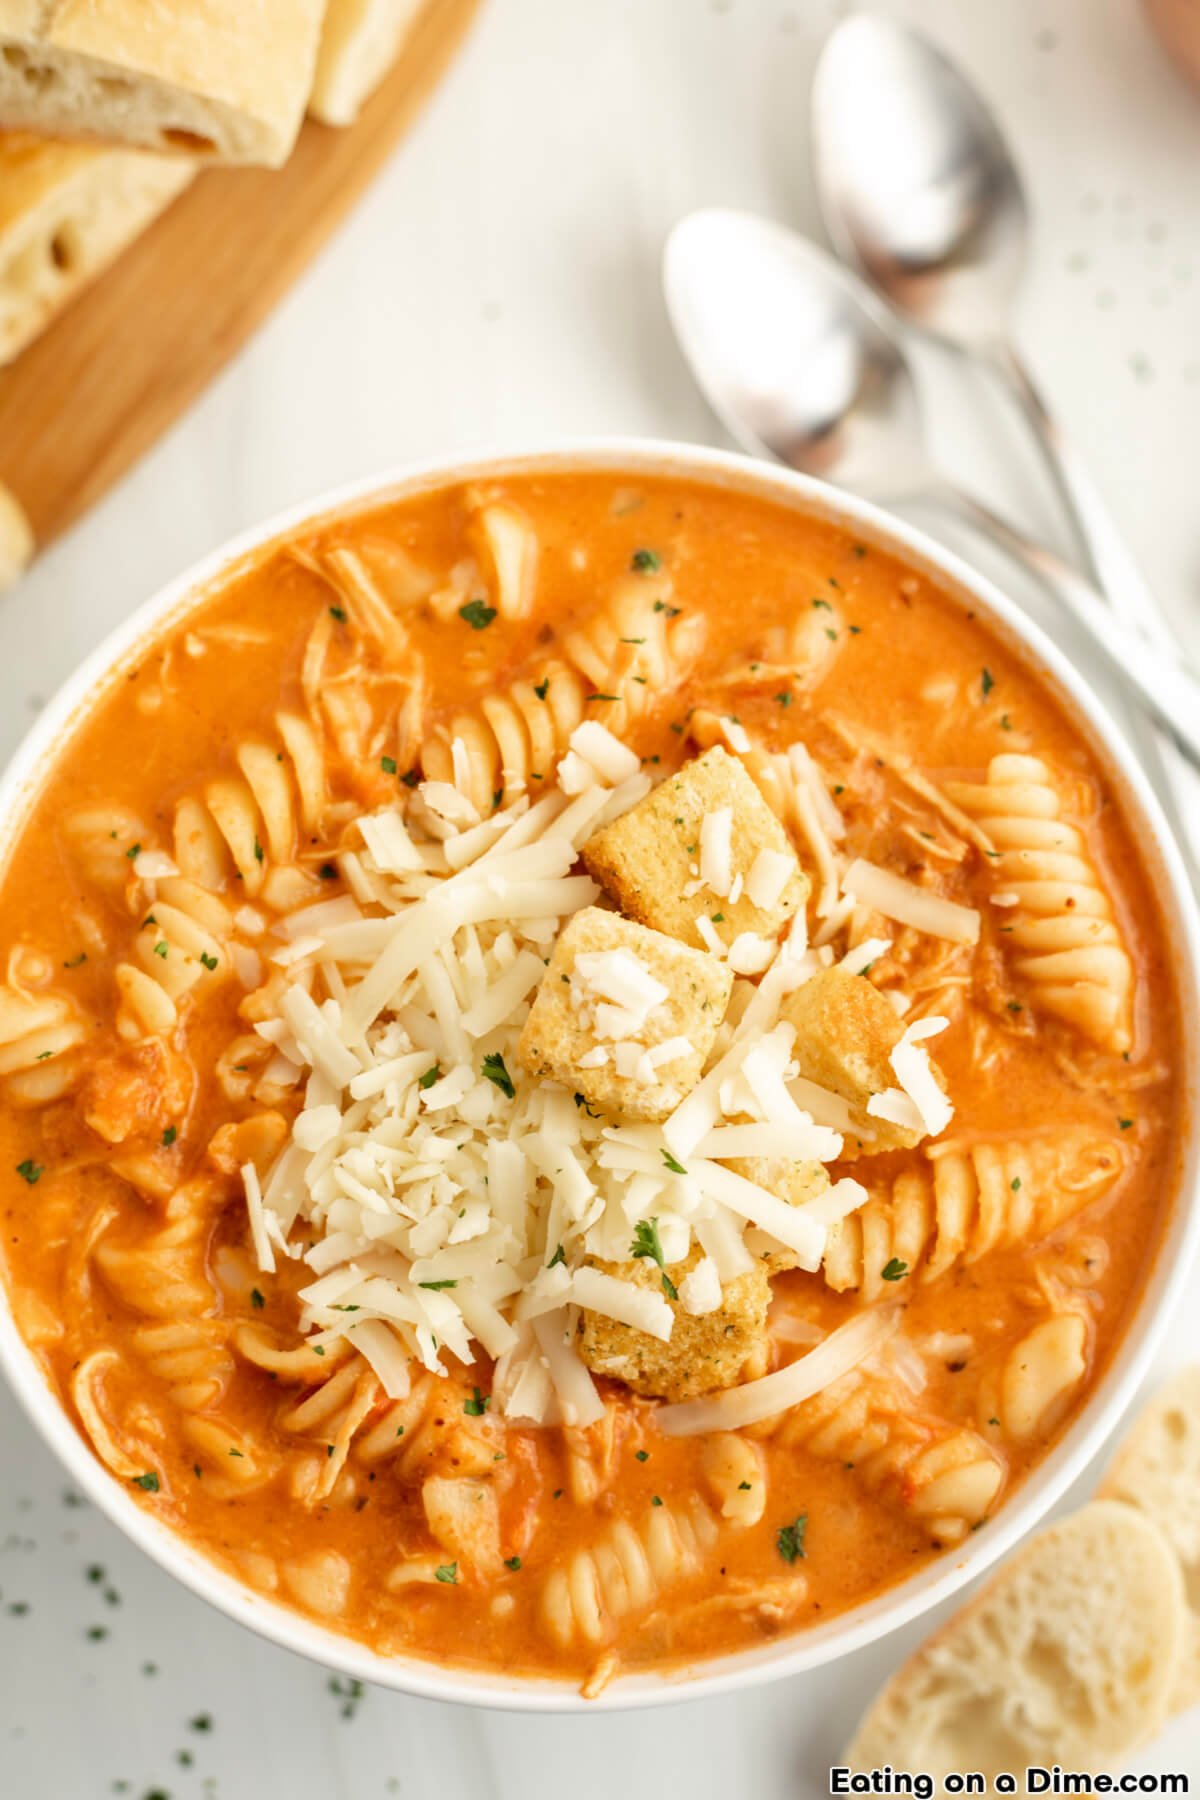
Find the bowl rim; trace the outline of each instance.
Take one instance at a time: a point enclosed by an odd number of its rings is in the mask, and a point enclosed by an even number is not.
[[[17,1330],[5,1288],[0,1299],[0,1367],[34,1427],[86,1494],[135,1545],[193,1593],[259,1636],[345,1675],[417,1697],[521,1712],[550,1713],[621,1711],[730,1693],[823,1666],[919,1618],[989,1568],[1040,1522],[1105,1442],[1142,1382],[1185,1286],[1200,1243],[1200,1141],[1193,1115],[1171,1218],[1133,1314],[1095,1389],[1077,1418],[987,1527],[927,1567],[819,1626],[711,1659],[619,1676],[591,1700],[567,1683],[379,1653],[263,1595],[231,1574],[143,1507],[86,1445]],[[1177,952],[1185,1054],[1182,1077],[1191,1089],[1200,1041],[1200,919],[1182,861],[1155,793],[1108,710],[1043,629],[966,561],[886,510],[789,470],[735,452],[652,438],[611,436],[564,438],[438,455],[355,479],[285,508],[224,541],[138,606],[89,653],[50,699],[0,774],[0,852],[10,845],[70,734],[124,666],[246,560],[295,532],[440,487],[489,478],[596,471],[707,482],[845,528],[929,577],[951,600],[983,611],[989,627],[1056,692],[1143,836],[1146,861],[1166,878],[1158,884],[1167,932]]]

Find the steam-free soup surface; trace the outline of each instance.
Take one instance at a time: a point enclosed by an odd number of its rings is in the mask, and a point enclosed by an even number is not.
[[[0,909],[8,976],[0,1001],[0,1132],[6,1277],[18,1324],[79,1431],[139,1502],[252,1586],[386,1652],[600,1686],[615,1670],[687,1663],[807,1628],[901,1580],[988,1523],[1086,1402],[1136,1309],[1173,1202],[1184,1123],[1177,988],[1151,866],[1102,765],[1040,672],[920,575],[835,527],[715,486],[599,473],[511,477],[428,492],[302,531],[235,570],[121,671],[59,748],[8,863]],[[406,972],[357,1037],[344,1024],[386,932],[363,952],[348,921],[403,921],[470,858],[446,859],[471,830],[485,850],[547,794],[622,807],[716,745],[783,829],[803,898],[763,951],[733,954],[721,928],[744,889],[702,883],[700,847],[685,843],[696,914],[714,922],[686,946],[732,994],[706,1057],[718,1062],[768,982],[781,988],[756,1027],[810,1126],[840,1136],[837,1156],[714,1159],[812,1218],[816,1263],[713,1197],[650,1121],[593,1104],[587,1068],[553,1079],[529,1069],[520,1034],[569,920],[585,902],[626,922],[628,901],[593,885],[569,847],[543,916],[466,923]],[[847,1084],[840,1012],[805,1063],[796,998],[819,975],[855,1013],[910,1035],[954,1113],[936,1133],[888,1064],[882,1114]],[[580,1269],[599,1270],[667,1307],[675,1345],[703,1327],[740,1346],[733,1374],[614,1379],[603,1367],[645,1367],[635,1329],[574,1297]],[[868,1349],[795,1404],[726,1427],[731,1398],[869,1314]],[[358,1069],[398,1065],[365,1099],[317,1068],[285,995],[299,987]],[[471,1260],[434,1216],[452,1194],[464,1245],[500,1242],[499,1168],[519,1168],[520,1217],[488,1275],[426,1276]],[[582,723],[597,722],[638,759],[607,775],[578,752],[562,796],[556,774]],[[363,817],[402,818],[412,866],[391,869]],[[508,1006],[479,1034],[470,1008],[523,956]],[[698,1261],[713,1263],[717,1309],[685,1311],[680,1285]],[[908,923],[878,870],[952,909]],[[653,921],[668,846],[634,871]],[[705,1393],[719,1402],[710,1428],[692,1431],[676,1407]],[[566,1144],[582,1185],[568,1192],[545,1142]],[[754,1123],[753,1091],[730,1092],[724,1123]],[[311,1158],[334,1167],[340,1210],[328,1211]],[[605,1166],[613,1144],[652,1159],[632,1174]],[[767,1323],[740,1297],[769,1278]],[[636,1106],[661,1083],[641,1064]],[[549,1317],[570,1367],[546,1349]]]

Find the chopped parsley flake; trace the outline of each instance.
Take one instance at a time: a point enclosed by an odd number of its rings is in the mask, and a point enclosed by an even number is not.
[[[649,1460],[649,1452],[643,1449],[640,1449],[634,1453],[636,1460],[643,1463]]]
[[[686,1168],[675,1159],[665,1148],[661,1148],[661,1154],[665,1165],[669,1171],[680,1176],[687,1173]]]
[[[490,1053],[484,1057],[481,1069],[481,1074],[499,1088],[504,1095],[511,1100],[515,1097],[515,1089],[502,1055],[498,1053]]]
[[[396,775],[398,771],[398,765],[395,758],[386,755],[381,757],[380,761],[383,772],[390,775]]]
[[[439,1566],[435,1571],[435,1577],[440,1582],[448,1584],[456,1584],[458,1577],[458,1566],[456,1561],[446,1565]]]
[[[435,1292],[456,1288],[458,1284],[456,1279],[441,1280],[420,1282],[417,1284],[420,1288]]]
[[[219,962],[218,957],[205,952],[201,952],[200,959],[203,967],[210,972],[217,969]]]
[[[435,1063],[418,1078],[418,1086],[423,1090],[427,1090],[434,1085],[440,1076],[440,1065]]]
[[[633,554],[631,561],[631,569],[636,572],[654,572],[661,568],[661,558],[654,550],[645,548],[638,548]]]
[[[801,1513],[792,1524],[780,1528],[777,1533],[777,1546],[780,1556],[789,1564],[805,1557],[805,1536],[807,1524],[807,1515]]]
[[[520,1556],[513,1556],[512,1558],[504,1559],[505,1566],[512,1571],[516,1572],[520,1570],[522,1565]]]
[[[80,966],[87,960],[87,956],[85,952],[81,952],[75,957],[64,962],[63,967],[69,969]]]
[[[150,1471],[133,1478],[133,1483],[144,1491],[154,1493],[160,1492],[160,1482],[157,1473]]]
[[[346,609],[336,605],[329,606],[329,612],[332,617],[339,622],[345,622],[347,617]]]
[[[486,1413],[490,1403],[491,1396],[483,1396],[478,1386],[474,1386],[472,1396],[463,1401],[463,1411],[467,1416],[476,1417],[481,1417]]]
[[[486,604],[484,600],[478,598],[470,601],[458,609],[460,617],[476,632],[488,627],[496,616],[496,609]]]
[[[881,1272],[882,1279],[891,1282],[897,1281],[904,1278],[909,1272],[909,1266],[905,1261],[892,1257],[885,1265]]]
[[[165,940],[159,940],[153,947],[153,953],[157,956],[165,960],[168,956],[169,946]]]
[[[35,1184],[44,1172],[44,1165],[40,1165],[28,1158],[16,1165],[16,1172],[31,1186]]]
[[[986,699],[996,684],[994,678],[989,670],[985,666],[981,673],[981,688],[982,696]]]
[[[251,1301],[254,1308],[259,1309],[265,1307],[265,1300],[263,1295],[260,1290],[256,1287],[251,1290]]]
[[[550,683],[549,677],[545,677],[543,681],[534,685],[534,691],[539,699],[545,700],[547,695]]]
[[[169,1147],[175,1143],[178,1135],[177,1128],[173,1125],[168,1127],[163,1131],[162,1138],[162,1143],[164,1147]]]
[[[554,1255],[546,1266],[550,1268],[560,1265],[565,1265],[565,1254],[563,1245],[559,1243],[556,1248]]]
[[[669,618],[673,618],[678,616],[680,612],[680,608],[671,606],[660,600],[654,600],[653,611],[663,613]]]
[[[648,1259],[654,1261],[660,1269],[662,1289],[669,1299],[674,1301],[678,1299],[678,1292],[666,1272],[665,1261],[659,1234],[657,1217],[653,1217],[636,1223],[630,1254],[633,1259]]]

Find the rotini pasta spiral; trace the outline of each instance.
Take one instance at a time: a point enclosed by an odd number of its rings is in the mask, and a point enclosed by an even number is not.
[[[129,1248],[100,1239],[93,1251],[94,1260],[110,1289],[142,1318],[129,1335],[133,1347],[144,1366],[168,1386],[171,1400],[183,1415],[180,1428],[213,1494],[231,1497],[263,1484],[274,1471],[251,1439],[217,1414],[234,1369],[229,1326],[219,1314],[207,1264],[214,1192],[210,1182],[198,1178],[178,1188],[167,1208],[167,1222],[162,1230]]]
[[[203,986],[213,986],[230,972],[229,945],[233,930],[232,911],[219,897],[191,879],[178,875],[157,882],[157,897],[140,924],[132,945],[132,959],[118,963],[113,975],[119,999],[116,1023],[119,1034],[126,1039],[168,1035],[178,1022],[180,1001]]]
[[[1014,972],[1032,986],[1035,1006],[1074,1026],[1099,1046],[1121,1054],[1131,1046],[1133,968],[1091,858],[1084,832],[1062,820],[1062,800],[1051,768],[1038,757],[1010,754],[993,757],[984,783],[946,782],[944,791],[969,817],[983,822],[998,852],[992,864],[996,901],[1004,900],[1002,928]]]
[[[758,1446],[735,1432],[714,1433],[703,1442],[702,1467],[705,1480],[722,1517],[742,1526],[753,1526],[762,1518],[766,1502],[766,1478],[761,1451]]]
[[[75,861],[88,881],[111,895],[121,894],[137,880],[132,861],[138,847],[148,844],[152,835],[144,822],[128,808],[112,804],[82,808],[69,813],[63,823],[64,836]]]
[[[0,987],[0,1077],[4,1077],[6,1090],[16,1098],[32,1103],[42,1103],[63,1094],[75,1076],[70,1053],[83,1043],[88,1033],[85,1022],[70,997],[48,991],[18,990],[6,984]]]
[[[579,673],[558,661],[544,664],[535,681],[516,681],[507,690],[486,697],[477,712],[457,713],[447,725],[436,726],[419,753],[424,777],[456,785],[483,815],[504,804],[550,780],[574,730],[587,712],[585,683]]]
[[[998,1455],[972,1429],[904,1408],[894,1388],[860,1366],[766,1426],[775,1444],[806,1449],[810,1454],[855,1468],[859,1478],[881,1493],[896,1499],[905,1511],[923,1524],[938,1544],[954,1544],[986,1516],[1003,1483],[1005,1468]]]
[[[721,1530],[710,1508],[698,1494],[678,1504],[650,1506],[636,1524],[619,1519],[592,1545],[571,1551],[564,1563],[551,1571],[542,1590],[540,1617],[550,1639],[563,1650],[579,1643],[598,1647],[610,1641],[621,1624],[652,1606],[666,1588],[700,1571]]]
[[[950,1139],[927,1152],[931,1168],[908,1168],[897,1176],[887,1193],[876,1193],[865,1205],[830,1229],[823,1267],[826,1284],[839,1291],[858,1288],[867,1303],[887,1292],[883,1269],[898,1262],[907,1275],[931,1282],[961,1260],[972,1263],[991,1250],[1043,1239],[1074,1214],[1109,1191],[1127,1167],[1127,1156],[1120,1142],[1083,1126],[1024,1140],[963,1146]]]
[[[977,1412],[980,1430],[995,1441],[1006,1440],[1021,1446],[1050,1433],[1062,1419],[1088,1367],[1088,1322],[1082,1310],[1063,1310],[1039,1322],[1002,1356],[1000,1363],[985,1374],[978,1391]]]
[[[238,879],[241,893],[282,909],[293,906],[304,897],[295,880],[274,878],[294,861],[302,836],[317,836],[328,800],[325,758],[319,735],[309,718],[282,710],[274,715],[280,743],[275,747],[259,742],[243,742],[235,753],[239,774],[210,781],[200,797],[184,798],[175,810],[174,856],[183,877],[209,894],[222,890],[232,872]]]
[[[485,699],[477,710],[458,714],[434,728],[421,749],[420,764],[425,777],[456,784],[482,815],[549,780],[575,728],[584,717],[596,718],[619,736],[682,681],[703,644],[704,622],[700,615],[690,618],[669,602],[673,591],[667,574],[622,577],[604,607],[562,639],[562,658],[545,663],[534,680],[522,681]]]
[[[328,1498],[342,1473],[354,1438],[378,1402],[378,1381],[370,1367],[342,1340],[317,1348],[304,1343],[283,1347],[273,1333],[258,1325],[240,1325],[233,1340],[240,1357],[280,1381],[304,1383],[308,1390],[299,1400],[290,1400],[277,1412],[276,1423],[287,1432],[318,1441],[322,1454],[293,1468],[292,1491],[311,1505]]]

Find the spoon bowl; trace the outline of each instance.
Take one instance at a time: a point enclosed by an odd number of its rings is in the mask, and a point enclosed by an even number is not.
[[[1023,188],[1003,135],[976,91],[929,41],[917,32],[885,18],[860,13],[839,24],[826,42],[814,76],[812,115],[813,166],[824,222],[838,253],[863,272],[900,312],[932,333],[981,347],[1002,341],[1024,267],[1029,221]]]
[[[1097,587],[1126,629],[1144,642],[1128,645],[1129,655],[1142,663],[1152,697],[1161,679],[1143,650],[1151,645],[1165,671],[1182,667],[1180,649],[1163,610],[1110,517],[1082,459],[1067,440],[1011,336],[1012,317],[1029,234],[1028,210],[1013,157],[996,119],[968,79],[920,33],[889,19],[859,13],[836,27],[826,44],[815,75],[811,124],[814,178],[830,239],[906,320],[1000,374],[1029,423],[1047,473],[1069,521],[1086,579],[1086,595],[1072,574],[1038,554],[1043,573],[1073,611],[1092,607]],[[1138,747],[1164,794],[1173,823],[1186,844],[1193,877],[1200,886],[1200,802],[1195,773],[1181,764],[1178,712],[1168,740],[1153,733],[1144,719],[1133,721]]]
[[[795,232],[749,215],[715,209],[691,215],[675,227],[665,247],[663,277],[667,304],[682,350],[715,412],[742,447],[871,500],[931,500],[982,531],[1036,574],[1084,627],[1108,662],[1200,766],[1200,685],[1178,660],[1153,651],[1131,629],[1108,615],[1097,591],[1067,564],[936,470],[926,456],[917,393],[898,334],[853,275]]]
[[[877,500],[895,499],[924,484],[926,465],[921,445],[922,425],[915,386],[903,351],[880,312],[852,275],[819,249],[783,226],[739,212],[714,209],[691,214],[674,228],[664,249],[664,292],[676,335],[700,388],[731,435],[753,454],[770,456],[792,468]]]

